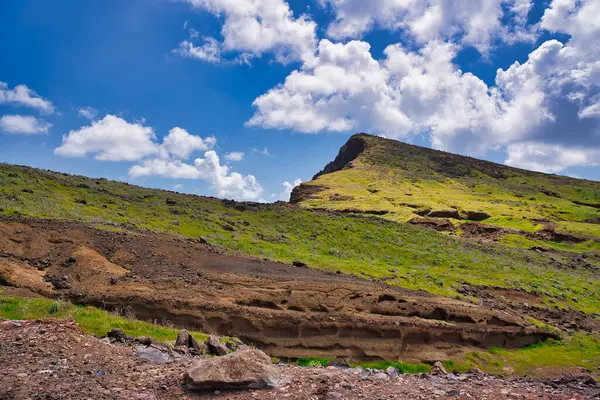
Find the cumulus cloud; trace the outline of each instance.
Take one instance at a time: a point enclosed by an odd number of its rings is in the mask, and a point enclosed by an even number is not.
[[[147,176],[160,176],[169,178],[190,179],[201,179],[210,183],[218,194],[219,196],[243,200],[257,200],[261,198],[263,191],[262,187],[253,175],[248,175],[244,176],[236,172],[231,172],[227,165],[221,165],[219,158],[214,150],[210,150],[204,153],[204,158],[198,158],[191,164],[178,160],[154,158],[145,160],[142,164],[131,167],[129,171],[130,176],[134,177]]]
[[[245,153],[243,152],[233,152],[229,153],[226,153],[225,155],[225,159],[229,161],[235,162],[242,161],[245,155]]]
[[[557,40],[548,40],[532,51],[525,63],[516,62],[506,70],[498,69],[495,85],[489,86],[475,75],[461,71],[453,62],[459,49],[458,45],[442,41],[431,41],[414,52],[399,44],[387,46],[382,59],[377,60],[371,55],[369,43],[361,41],[334,43],[326,39],[320,42],[315,58],[306,62],[279,85],[254,100],[255,113],[247,125],[315,133],[323,131],[368,131],[394,138],[409,139],[417,135],[428,135],[434,148],[457,152],[480,155],[491,149],[509,146],[509,158],[516,166],[519,162],[518,153],[525,154],[523,149],[539,148],[543,142],[570,153],[567,158],[555,157],[554,172],[573,165],[574,155],[583,147],[600,148],[600,49],[590,43],[600,43],[600,25],[592,21],[600,10],[600,2],[553,0],[540,25],[543,29],[569,34],[571,38],[564,44]]]
[[[13,89],[9,89],[7,83],[0,81],[0,104],[10,104],[28,107],[36,109],[45,114],[52,114],[55,110],[55,106],[48,100],[41,97],[36,92],[24,85],[16,85]]]
[[[53,125],[49,123],[32,116],[16,115],[5,115],[0,118],[0,130],[6,133],[15,134],[38,134],[47,133],[52,126]]]
[[[92,153],[97,160],[111,161],[134,161],[148,155],[156,153],[159,149],[158,145],[154,143],[155,133],[153,129],[145,126],[141,123],[130,123],[114,115],[107,115],[102,119],[94,122],[90,125],[74,130],[63,136],[62,145],[54,150],[55,154],[67,157],[84,157]]]
[[[535,34],[526,25],[528,14],[532,6],[532,0],[483,0],[461,1],[435,0],[319,0],[320,4],[333,12],[335,19],[329,26],[327,30],[329,37],[336,39],[358,38],[375,27],[394,30],[402,30],[408,33],[417,43],[422,44],[438,39],[455,40],[465,45],[473,45],[482,52],[487,52],[492,42],[498,39],[511,43],[518,40],[534,40]]]
[[[159,150],[159,152],[163,158],[167,158],[171,156],[182,159],[187,159],[194,151],[204,151],[212,148],[216,143],[216,138],[212,136],[205,138],[188,133],[185,129],[175,127],[170,130],[167,136],[165,136]]]
[[[289,201],[290,199],[291,193],[294,188],[298,186],[302,183],[302,180],[298,178],[291,183],[285,180],[282,184],[284,188],[284,190],[280,193],[279,198],[281,200],[285,201]]]
[[[79,116],[92,120],[97,116],[98,112],[98,110],[94,108],[89,106],[84,106],[86,107],[81,107],[77,108],[77,113],[78,111]]]
[[[198,47],[193,45],[190,40],[181,43],[178,51],[184,55],[212,62],[220,61],[222,52],[234,52],[242,54],[242,60],[259,56],[265,53],[274,53],[277,60],[284,63],[297,60],[305,60],[313,54],[316,42],[316,23],[305,15],[295,17],[287,2],[283,0],[186,0],[192,5],[197,8],[206,10],[224,19],[221,35],[224,39],[220,42],[213,38],[204,38],[204,44]]]

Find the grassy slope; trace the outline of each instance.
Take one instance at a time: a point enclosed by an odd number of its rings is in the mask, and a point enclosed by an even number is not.
[[[148,336],[159,342],[175,341],[179,330],[169,327],[120,316],[93,307],[75,306],[69,303],[40,298],[23,298],[3,295],[0,288],[0,318],[15,320],[25,320],[49,318],[61,318],[74,320],[83,332],[103,338],[112,328],[118,328],[122,330],[131,337]],[[197,332],[191,332],[198,340],[206,340],[207,335]]]
[[[391,212],[385,218],[403,222],[415,217],[414,208],[436,210],[487,211],[492,217],[484,223],[531,232],[542,229],[541,219],[553,222],[557,231],[589,238],[600,238],[600,209],[591,206],[577,205],[573,201],[600,206],[600,183],[561,176],[536,173],[410,145],[395,141],[367,135],[357,135],[353,137],[362,140],[366,145],[365,149],[353,163],[354,167],[321,176],[305,186],[320,186],[328,188],[302,203],[304,207],[323,208],[338,210],[352,208],[367,210],[383,210]],[[600,246],[593,242],[594,249],[600,250]]]
[[[461,296],[454,290],[464,283],[522,289],[541,294],[549,304],[572,307],[588,312],[600,312],[600,282],[595,273],[586,270],[551,267],[551,258],[568,263],[568,254],[560,255],[541,254],[507,246],[473,243],[417,227],[376,218],[344,216],[313,212],[285,205],[257,205],[225,202],[215,199],[142,188],[122,183],[98,180],[0,164],[0,214],[86,221],[104,229],[125,229],[129,226],[166,232],[189,237],[204,236],[211,242],[241,253],[286,262],[299,258],[313,267],[331,271],[341,271],[370,278],[387,278],[390,284],[450,296]],[[167,206],[167,199],[177,204]],[[79,204],[78,200],[86,200],[87,204]],[[600,263],[590,258],[590,262]]]

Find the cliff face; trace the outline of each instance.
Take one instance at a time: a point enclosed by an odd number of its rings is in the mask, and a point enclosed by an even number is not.
[[[335,160],[326,165],[324,169],[317,173],[312,179],[315,180],[322,175],[332,173],[343,169],[352,161],[358,157],[366,148],[366,142],[364,139],[363,134],[356,134],[352,136],[340,150]]]

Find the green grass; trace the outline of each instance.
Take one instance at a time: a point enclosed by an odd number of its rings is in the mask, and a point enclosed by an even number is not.
[[[166,342],[175,340],[178,330],[172,328],[130,318],[115,315],[94,307],[84,306],[75,306],[67,302],[40,298],[25,298],[4,296],[0,292],[0,318],[15,320],[31,320],[49,318],[58,318],[74,320],[83,332],[103,338],[112,328],[118,328],[122,330],[128,335],[133,337],[144,336],[152,337],[155,341]],[[207,335],[197,332],[190,332],[199,340],[206,340]]]
[[[526,290],[586,312],[600,312],[600,280],[593,271],[567,268],[555,263],[560,262],[567,265],[571,262],[570,253],[542,254],[508,246],[476,243],[418,227],[372,217],[349,216],[320,213],[284,205],[261,205],[223,202],[216,199],[143,188],[123,183],[92,179],[15,166],[0,165],[0,214],[82,221],[110,230],[133,231],[148,229],[193,238],[204,236],[212,243],[239,253],[288,263],[295,259],[306,262],[311,267],[333,272],[340,271],[369,279],[386,278],[386,283],[446,296],[461,296],[455,289],[465,284]],[[588,262],[600,267],[600,258],[588,257]],[[87,204],[79,204],[75,199],[85,199]],[[34,193],[23,192],[30,188]]]
[[[357,364],[352,366],[360,366],[365,369],[367,368],[379,370],[383,370],[391,366],[397,369],[399,373],[404,374],[408,374],[429,373],[431,370],[431,366],[427,364],[421,363],[394,362],[393,362],[381,361],[383,362],[370,362]]]
[[[550,339],[542,343],[517,350],[493,349],[487,352],[477,352],[469,353],[462,362],[478,367],[489,373],[504,374],[508,371],[512,374],[520,376],[536,376],[543,375],[543,368],[566,368],[581,367],[596,372],[600,366],[600,337],[581,334],[576,334],[560,341]]]

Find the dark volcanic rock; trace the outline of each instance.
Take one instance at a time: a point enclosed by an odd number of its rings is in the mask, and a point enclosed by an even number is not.
[[[431,218],[446,218],[461,219],[460,213],[456,210],[436,210],[438,211],[433,211],[428,214],[427,216]]]
[[[485,212],[477,211],[467,211],[463,213],[463,219],[469,220],[472,221],[483,221],[487,219],[491,218],[491,215]]]

